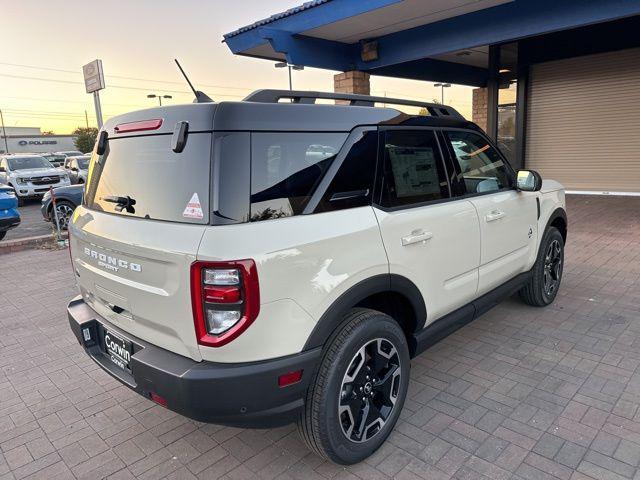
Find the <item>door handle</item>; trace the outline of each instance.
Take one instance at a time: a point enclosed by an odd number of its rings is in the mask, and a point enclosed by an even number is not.
[[[486,222],[490,222],[498,220],[502,218],[506,215],[504,212],[498,210],[494,210],[486,215],[485,218]]]
[[[408,235],[401,238],[402,246],[407,246],[413,244],[429,241],[434,235],[430,232],[425,232],[421,230],[414,230]]]

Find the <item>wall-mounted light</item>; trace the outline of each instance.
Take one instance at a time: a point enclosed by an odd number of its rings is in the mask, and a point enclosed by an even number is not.
[[[360,40],[361,52],[361,59],[365,62],[374,61],[378,59],[378,44],[377,40]]]

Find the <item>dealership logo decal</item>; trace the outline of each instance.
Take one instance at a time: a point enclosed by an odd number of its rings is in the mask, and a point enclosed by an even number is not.
[[[87,247],[84,247],[84,251],[85,255],[98,261],[98,266],[112,271],[117,272],[121,269],[136,272],[141,272],[141,265],[136,263],[130,262],[113,256],[98,252]]]

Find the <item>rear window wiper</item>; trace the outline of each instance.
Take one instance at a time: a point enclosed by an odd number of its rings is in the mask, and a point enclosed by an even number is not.
[[[110,196],[112,195],[101,198],[107,202],[116,204],[115,210],[119,212],[125,209],[128,213],[135,214],[135,208],[133,207],[137,201],[129,196]]]

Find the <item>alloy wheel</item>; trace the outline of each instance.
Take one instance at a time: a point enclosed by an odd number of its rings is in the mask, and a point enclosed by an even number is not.
[[[350,362],[342,381],[338,406],[338,413],[343,434],[351,441],[359,443],[368,441],[381,431],[393,411],[399,394],[401,374],[400,357],[396,348],[391,341],[380,337],[370,341],[358,350]]]
[[[65,203],[56,205],[56,209],[58,220],[58,225],[61,230],[66,230],[74,210],[70,205]],[[54,214],[53,219],[55,223],[55,216]]]
[[[553,240],[547,248],[544,261],[543,282],[544,293],[548,296],[552,295],[555,292],[559,285],[562,272],[562,248],[558,240]]]

